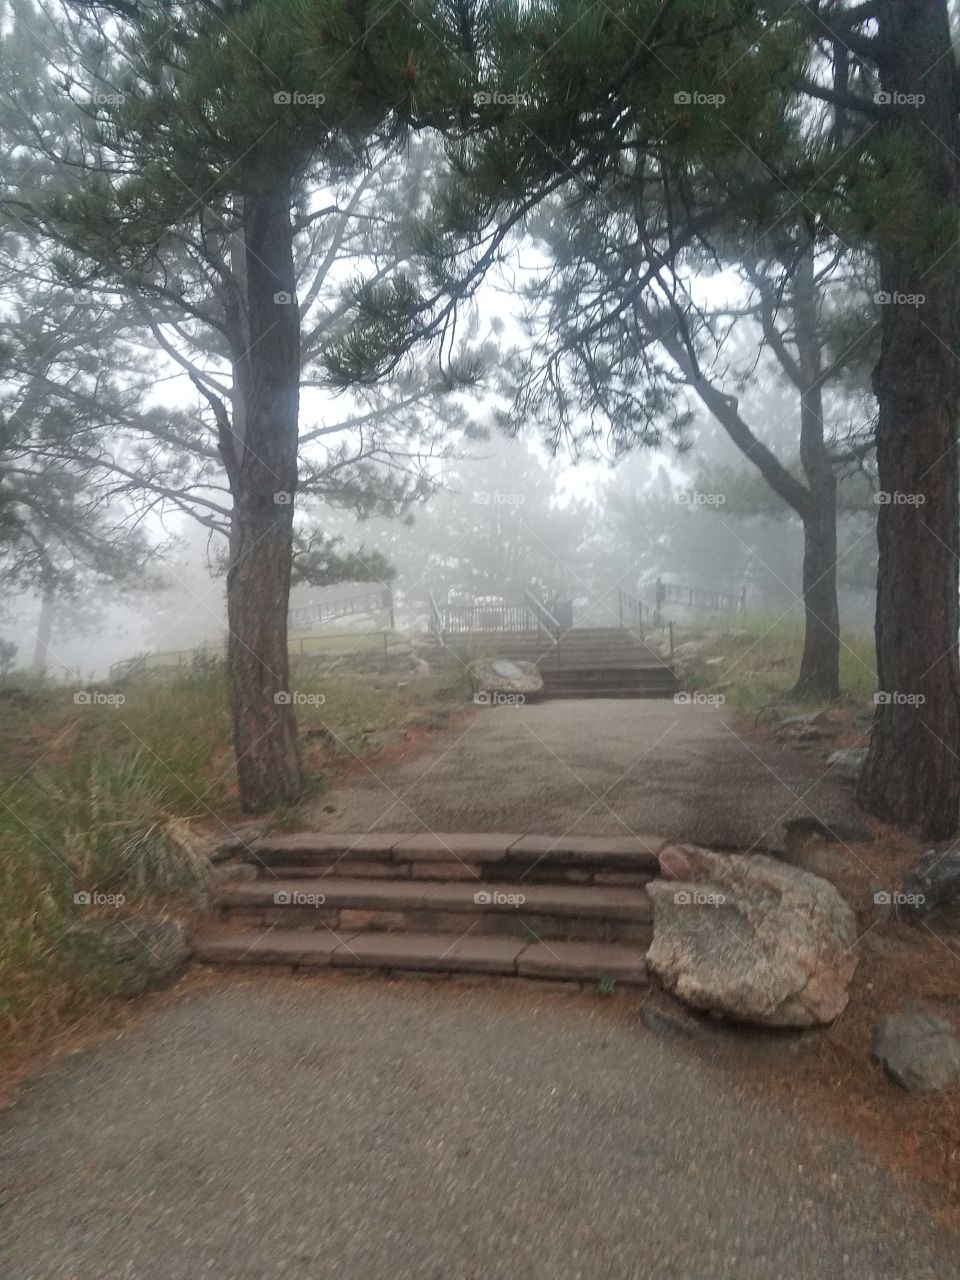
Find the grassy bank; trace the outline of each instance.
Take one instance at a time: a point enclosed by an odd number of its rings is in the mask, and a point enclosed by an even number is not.
[[[817,709],[823,702],[800,699],[789,693],[798,675],[803,642],[802,619],[755,614],[710,626],[674,626],[674,637],[677,648],[692,640],[699,650],[689,658],[690,670],[684,681],[693,689],[720,689],[729,703],[747,718],[761,716],[764,708],[777,701],[800,710]],[[848,631],[841,633],[840,665],[841,705],[858,711],[870,707],[876,687],[874,640],[871,633]],[[723,659],[718,664],[709,661],[717,658]]]
[[[203,903],[206,862],[196,855],[196,835],[241,817],[236,797],[226,685],[223,670],[216,665],[172,680],[131,686],[90,685],[88,701],[76,702],[77,688],[13,675],[0,684],[0,1043],[16,1048],[75,1020],[110,996],[102,971],[84,968],[67,942],[73,925],[115,913],[119,894],[125,914],[174,910],[183,915]],[[315,794],[339,768],[375,752],[433,705],[464,700],[467,692],[458,675],[371,681],[348,675],[332,677],[296,667],[291,683],[297,699],[308,786]]]

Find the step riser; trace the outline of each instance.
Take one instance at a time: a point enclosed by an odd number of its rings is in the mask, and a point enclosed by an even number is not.
[[[626,943],[647,948],[652,940],[652,925],[648,922],[582,918],[527,913],[521,908],[508,912],[455,912],[416,910],[405,911],[373,910],[346,907],[330,910],[320,907],[277,906],[257,909],[226,907],[220,909],[220,920],[246,928],[273,928],[332,931],[348,934],[352,932],[427,932],[451,934],[451,941],[465,934],[514,938],[524,941],[546,940]]]

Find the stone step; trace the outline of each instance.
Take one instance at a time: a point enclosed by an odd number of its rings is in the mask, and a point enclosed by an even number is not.
[[[633,888],[641,888],[654,878],[654,871],[648,870],[593,871],[589,868],[551,864],[471,863],[466,861],[398,863],[370,861],[364,862],[330,859],[297,864],[272,863],[256,868],[261,879],[310,880],[333,876],[368,879],[409,879],[422,882],[441,881],[492,881],[499,886],[522,878],[524,884],[616,885]]]
[[[469,935],[452,937],[442,933],[341,933],[278,929],[214,932],[194,938],[194,958],[205,964],[262,964],[290,966],[294,968],[354,968],[404,972],[505,975],[576,982],[614,982],[626,986],[644,986],[647,980],[645,950],[637,946],[567,941],[539,942],[497,937]]]
[[[601,685],[583,687],[570,687],[544,688],[536,693],[525,695],[526,702],[530,703],[534,702],[565,699],[610,699],[614,700],[627,699],[667,699],[673,697],[675,690],[673,686],[666,688],[661,685],[624,686],[616,685],[608,687]]]
[[[285,881],[268,877],[250,883],[225,885],[214,896],[222,918],[250,926],[349,931],[432,931],[457,935],[469,932],[533,939],[569,939],[650,944],[652,904],[644,888],[508,884],[302,877]]]
[[[673,690],[678,686],[677,677],[669,670],[608,668],[588,666],[563,668],[552,671],[541,671],[544,688],[587,687],[594,685],[605,687],[622,687],[626,688],[643,687]]]
[[[676,676],[670,667],[662,664],[629,663],[622,660],[599,662],[588,659],[583,661],[570,662],[542,663],[538,666],[539,674],[546,680],[575,677],[592,674],[616,680],[632,678],[647,679],[651,681],[660,680],[671,682],[676,680]]]
[[[482,867],[484,877],[527,879],[534,870],[545,876],[557,870],[576,871],[594,878],[611,873],[627,873],[651,876],[659,874],[659,853],[669,841],[662,837],[627,836],[523,835],[516,833],[408,833],[372,831],[364,833],[300,833],[263,837],[250,843],[234,839],[221,842],[218,848],[220,856],[232,854],[256,865],[289,867],[310,865],[327,867],[337,863],[348,863],[352,869],[364,865],[408,867],[410,877],[426,876],[431,864],[459,867],[471,876],[473,868]]]

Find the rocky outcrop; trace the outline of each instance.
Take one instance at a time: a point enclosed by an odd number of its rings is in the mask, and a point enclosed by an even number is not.
[[[725,855],[689,846],[664,851],[664,879],[655,880],[647,887],[654,904],[654,933],[647,964],[668,992],[690,1005],[734,1020],[776,1027],[807,1027],[832,1022],[847,1005],[849,984],[857,965],[855,916],[836,889],[824,879],[761,855]]]

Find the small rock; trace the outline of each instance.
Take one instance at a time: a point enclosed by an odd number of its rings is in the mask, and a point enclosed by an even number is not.
[[[677,1034],[687,1036],[693,1034],[700,1029],[700,1024],[694,1015],[678,1003],[669,1006],[663,1003],[656,1004],[649,1002],[644,1005],[641,1016],[644,1024],[648,1029],[657,1034]]]
[[[660,871],[661,877],[668,880],[689,880],[693,878],[693,874],[690,862],[682,848],[678,846],[668,846],[659,853]]]
[[[867,748],[845,748],[832,753],[827,760],[827,764],[832,772],[832,776],[856,783],[859,779],[867,752]]]
[[[180,975],[188,963],[190,952],[185,928],[181,922],[167,919],[147,920],[134,918],[118,920],[97,920],[71,926],[63,940],[77,969],[89,973],[110,993],[125,997],[137,996],[149,990],[171,985]]]
[[[924,1014],[900,1014],[886,1017],[875,1027],[873,1056],[903,1088],[910,1092],[926,1092],[944,1089],[960,1082],[960,1041],[951,1025],[944,1019]]]
[[[242,854],[258,841],[264,834],[266,824],[262,822],[232,825],[227,835],[217,835],[211,838],[211,842],[204,850],[212,863],[223,862],[236,854]]]
[[[253,862],[245,862],[241,863],[223,863],[212,869],[212,879],[214,883],[239,882],[256,880],[258,876],[258,868]]]
[[[920,860],[904,877],[897,903],[897,914],[901,919],[925,922],[935,929],[947,932],[960,932],[960,850],[951,848],[945,851],[934,849],[927,851]]]
[[[676,646],[674,650],[674,656],[679,659],[683,660],[695,657],[699,655],[704,647],[702,641],[687,641]]]

